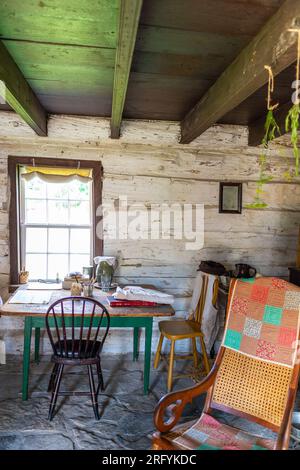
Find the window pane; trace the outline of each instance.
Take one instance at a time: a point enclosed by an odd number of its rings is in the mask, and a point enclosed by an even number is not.
[[[24,181],[25,189],[25,197],[28,198],[32,198],[45,199],[46,197],[46,183],[42,182],[39,178],[34,178],[33,180],[28,182]]]
[[[46,277],[46,255],[42,254],[28,254],[27,253],[25,262],[26,262],[25,266],[26,268],[29,272],[29,278],[32,279],[45,279]]]
[[[90,223],[90,208],[89,201],[70,201],[70,224],[83,225],[89,225]]]
[[[26,252],[43,253],[47,252],[47,229],[43,228],[26,228]]]
[[[68,272],[68,255],[60,254],[50,254],[48,257],[48,278],[51,279],[56,279],[57,273],[58,273],[60,278],[63,278]]]
[[[68,184],[69,188],[69,197],[70,199],[79,200],[89,200],[91,183],[84,183],[74,180],[76,181],[73,181]]]
[[[48,247],[49,253],[68,253],[69,247],[69,230],[64,228],[49,228],[49,243]]]
[[[78,271],[82,272],[82,268],[85,266],[89,266],[90,264],[90,257],[89,255],[85,255],[71,254],[70,257],[70,271]]]
[[[70,238],[70,252],[73,253],[86,253],[86,254],[90,253],[90,229],[71,229]]]
[[[40,223],[38,224],[46,223],[46,201],[44,200],[26,200],[25,222],[26,223]]]
[[[68,218],[68,201],[62,201],[56,200],[58,201],[48,201],[48,222],[54,224],[63,224],[67,225],[69,221]]]
[[[69,183],[65,184],[57,183],[47,183],[47,195],[48,199],[68,199],[69,197]]]

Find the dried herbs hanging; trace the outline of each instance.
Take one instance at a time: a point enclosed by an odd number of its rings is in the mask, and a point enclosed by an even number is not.
[[[265,68],[268,72],[269,75],[268,86],[267,111],[268,110],[264,126],[265,133],[261,143],[266,151],[267,150],[270,142],[278,136],[280,135],[280,129],[275,119],[273,111],[278,107],[278,103],[274,105],[271,105],[271,95],[274,90],[274,78],[271,67],[265,65]],[[267,164],[267,154],[265,150],[259,157],[259,167],[260,169],[259,180],[258,180],[253,203],[245,205],[248,208],[264,208],[268,205],[264,202],[263,197],[264,193],[263,186],[267,183],[272,180],[272,177],[266,174]]]
[[[300,113],[300,108],[299,104],[294,104],[291,109],[290,109],[286,118],[285,124],[286,132],[291,132],[291,141],[293,148],[293,152],[295,159],[295,175],[299,177],[299,159],[298,136],[299,123]]]
[[[300,29],[290,29],[289,32],[295,32],[298,34],[297,51],[296,77],[296,92],[295,94],[296,98],[293,105],[289,111],[286,117],[285,126],[286,132],[291,132],[291,143],[293,147],[293,152],[295,159],[295,176],[299,176],[299,159],[298,136],[299,125],[300,111],[299,98],[300,84],[299,80],[300,76]]]

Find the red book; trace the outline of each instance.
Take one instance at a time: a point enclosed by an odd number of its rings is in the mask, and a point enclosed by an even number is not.
[[[108,302],[111,307],[154,307],[160,305],[162,305],[155,302],[137,300],[117,299],[116,299],[112,296],[108,296],[107,298]]]

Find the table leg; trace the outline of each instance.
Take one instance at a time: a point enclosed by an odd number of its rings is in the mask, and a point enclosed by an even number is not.
[[[28,384],[29,380],[30,358],[31,347],[32,325],[32,318],[29,316],[25,317],[24,334],[24,338],[23,361],[23,372],[22,395],[22,400],[28,400]]]
[[[148,394],[149,390],[150,377],[151,359],[152,334],[153,319],[152,317],[147,319],[147,322],[145,328],[145,347],[144,368],[144,394]]]
[[[137,361],[138,360],[139,352],[139,327],[134,327],[134,331],[133,346],[133,361]]]
[[[41,328],[37,327],[35,329],[35,361],[38,365],[40,358],[40,353],[39,355],[40,349],[40,329]]]

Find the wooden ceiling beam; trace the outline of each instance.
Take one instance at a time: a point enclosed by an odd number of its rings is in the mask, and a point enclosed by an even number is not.
[[[20,115],[29,126],[40,136],[47,136],[47,116],[45,111],[35,94],[27,82],[22,73],[5,47],[2,41],[0,41],[0,80],[5,85],[0,87],[4,95],[3,97],[7,103],[13,108],[16,113]]]
[[[120,0],[120,10],[118,34],[115,67],[113,93],[113,97],[111,123],[111,138],[116,139],[120,137],[120,131],[123,111],[128,85],[129,76],[132,62],[141,11],[143,0]]]
[[[195,139],[227,113],[237,106],[267,82],[269,78],[263,65],[268,65],[272,67],[275,76],[296,61],[296,53],[297,33],[289,32],[290,28],[300,28],[300,0],[286,0],[274,15],[266,23],[257,35],[243,50],[222,74],[208,91],[185,117],[181,123],[181,143],[186,144]]]
[[[249,135],[248,142],[249,146],[257,146],[261,144],[265,133],[264,124],[265,124],[266,114],[255,121],[249,125]],[[282,135],[286,134],[285,123],[286,117],[290,108],[292,107],[292,102],[290,101],[280,106],[274,110],[274,116],[278,125],[280,130],[280,134]]]

